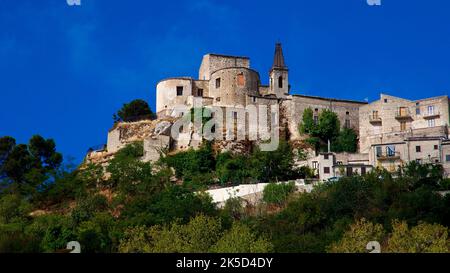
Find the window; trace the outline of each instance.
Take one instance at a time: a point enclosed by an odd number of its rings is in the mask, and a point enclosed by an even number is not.
[[[199,97],[203,97],[203,89],[198,89],[197,92],[197,96]]]
[[[435,119],[429,119],[428,122],[428,127],[435,127]]]
[[[405,121],[401,121],[400,124],[400,131],[405,131],[406,129],[406,122]]]
[[[428,106],[427,110],[428,108],[428,115],[434,115],[434,106],[430,105],[432,106]]]
[[[341,161],[337,161],[337,165],[342,165],[344,163]]]
[[[256,97],[252,97],[253,104],[254,103],[258,102],[257,101],[257,98]]]
[[[220,99],[222,98],[218,97],[217,96],[216,101],[220,102],[222,100]]]
[[[329,155],[328,154],[324,154],[324,160],[328,160],[329,159]]]
[[[387,103],[389,101],[386,99],[384,99],[384,103]]]
[[[381,146],[377,146],[376,149],[376,155],[377,157],[381,157],[382,155],[382,147]]]
[[[330,167],[324,167],[324,174],[329,174],[330,172]]]
[[[318,165],[319,165],[317,161],[313,161],[312,164],[312,168],[314,169],[318,169]]]
[[[346,128],[350,128],[350,121],[351,120],[347,119],[345,121],[344,127]]]
[[[317,125],[318,125],[318,122],[319,118],[316,114],[314,117],[314,124]]]
[[[421,146],[416,146],[416,152],[419,153],[421,152]]]
[[[233,112],[233,118],[237,120],[238,117],[238,113],[237,112]]]
[[[353,168],[351,167],[347,167],[347,176],[352,176],[353,174]]]
[[[379,115],[378,117],[378,111],[374,110],[372,114],[373,115],[373,119],[378,119]]]
[[[283,79],[281,75],[278,79],[278,86],[279,88],[283,88]]]
[[[420,108],[416,108],[416,115],[420,115],[421,113]]]
[[[450,155],[446,155],[446,162],[450,162]]]
[[[438,145],[434,145],[434,150],[438,150]]]
[[[177,92],[177,96],[182,96],[183,94],[183,86],[177,86],[176,88]]]
[[[366,168],[367,167],[363,166],[361,168],[361,175],[365,175],[366,173]]]
[[[388,156],[395,156],[395,147],[396,146],[390,145],[386,147],[386,152]]]
[[[347,117],[349,114],[348,110],[346,113]]]
[[[215,86],[216,84],[216,88],[220,88],[221,84],[221,78],[217,78],[216,81]]]
[[[237,82],[238,86],[244,86],[245,84],[245,80],[244,75],[245,74],[241,73],[237,75]]]

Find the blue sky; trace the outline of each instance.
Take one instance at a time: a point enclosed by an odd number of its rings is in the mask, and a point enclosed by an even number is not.
[[[366,0],[223,1],[213,0],[160,1],[138,0],[81,0],[82,6],[68,6],[65,0],[0,0],[0,136],[9,135],[24,143],[35,133],[55,139],[58,150],[80,162],[90,146],[105,143],[108,129],[112,126],[112,115],[124,103],[136,98],[146,99],[155,109],[155,86],[160,79],[172,76],[197,76],[201,57],[207,53],[217,53],[247,56],[251,58],[251,66],[260,72],[263,84],[268,83],[268,71],[273,60],[274,42],[282,41],[293,93],[360,100],[376,100],[381,92],[412,99],[448,94],[450,87],[450,0],[381,0],[382,5],[378,7],[367,5]]]

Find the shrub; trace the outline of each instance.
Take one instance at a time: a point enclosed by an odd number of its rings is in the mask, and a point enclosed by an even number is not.
[[[272,204],[281,205],[285,203],[289,195],[294,192],[296,187],[294,182],[288,182],[290,183],[271,184],[267,185],[264,189],[263,194],[263,201],[269,204]]]

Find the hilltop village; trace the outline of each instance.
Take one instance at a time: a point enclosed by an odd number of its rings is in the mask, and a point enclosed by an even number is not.
[[[362,101],[346,100],[294,94],[289,83],[289,70],[286,64],[281,44],[276,43],[272,66],[269,71],[269,85],[262,85],[259,73],[251,68],[249,58],[245,57],[208,54],[204,56],[200,65],[198,78],[182,77],[164,79],[157,84],[156,119],[131,122],[118,122],[108,133],[107,144],[100,149],[91,150],[86,157],[87,162],[107,164],[117,151],[132,142],[140,141],[144,143],[144,152],[143,161],[157,161],[162,151],[173,153],[199,147],[206,138],[198,136],[195,124],[178,125],[185,114],[195,108],[210,109],[210,115],[215,121],[211,129],[215,147],[219,151],[231,151],[235,153],[244,153],[248,151],[250,142],[262,144],[270,138],[270,133],[262,133],[259,127],[263,124],[282,141],[288,141],[302,147],[305,137],[299,129],[305,109],[312,109],[314,122],[318,122],[320,113],[325,110],[330,110],[337,114],[341,127],[354,129],[358,137],[358,148],[356,153],[334,153],[330,151],[317,152],[307,147],[307,156],[295,163],[299,166],[309,166],[321,180],[355,174],[364,174],[377,166],[392,172],[407,162],[414,161],[421,163],[441,163],[446,174],[450,173],[450,142],[448,138],[449,100],[447,96],[428,98],[414,101],[384,94],[380,94],[380,99],[370,103]],[[258,113],[257,118],[253,119],[251,113]]]

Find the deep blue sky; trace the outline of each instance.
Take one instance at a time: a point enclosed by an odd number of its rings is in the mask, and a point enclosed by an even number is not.
[[[446,94],[450,89],[450,0],[382,0],[382,7],[368,6],[365,0],[233,1],[204,0],[170,1],[128,0],[82,0],[82,7],[69,7],[64,0],[0,0],[0,135],[10,135],[25,143],[34,133],[55,139],[58,149],[67,157],[72,156],[80,163],[88,147],[106,142],[107,131],[112,125],[112,114],[124,103],[136,98],[144,98],[155,108],[155,84],[162,78],[173,76],[196,76],[202,56],[208,52],[249,56],[252,67],[260,72],[263,83],[267,83],[268,71],[273,59],[274,43],[279,39],[283,44],[285,58],[290,70],[290,81],[293,93],[360,100],[376,100],[381,92],[412,99]]]

